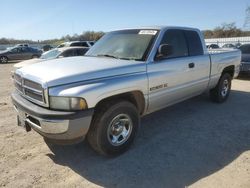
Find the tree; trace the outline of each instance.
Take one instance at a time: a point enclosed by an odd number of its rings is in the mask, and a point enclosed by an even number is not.
[[[233,37],[250,36],[250,32],[246,31],[242,31],[241,29],[237,28],[236,24],[233,22],[231,23],[224,23],[220,26],[217,27],[213,30],[207,30],[203,31],[205,38],[222,38]]]

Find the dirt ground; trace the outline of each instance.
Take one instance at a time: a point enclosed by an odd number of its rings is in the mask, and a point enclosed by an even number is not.
[[[137,187],[164,187],[177,188],[181,187],[216,188],[228,188],[232,187],[249,188],[250,184],[250,79],[238,79],[233,81],[233,89],[229,100],[223,104],[212,103],[206,95],[200,96],[158,112],[143,118],[139,134],[132,148],[124,154],[115,158],[106,158],[98,155],[85,143],[69,146],[55,146],[50,149],[44,142],[41,136],[33,131],[27,133],[21,128],[16,126],[16,116],[10,100],[10,93],[13,89],[10,77],[10,71],[13,64],[0,65],[0,183],[0,187]]]

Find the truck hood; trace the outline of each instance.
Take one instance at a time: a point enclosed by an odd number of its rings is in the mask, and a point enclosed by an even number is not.
[[[29,65],[44,61],[46,61],[44,59],[36,58],[32,59],[31,59],[23,61],[19,63],[14,64],[14,66],[13,66],[15,70],[23,67]]]
[[[47,85],[47,87],[51,87],[75,82],[84,81],[109,77],[113,76],[124,75],[133,73],[146,72],[146,66],[145,62],[129,60],[124,60],[114,59],[106,57],[83,57],[76,57],[62,58],[50,60],[38,63],[28,66],[16,70],[16,73],[21,75],[25,78]]]

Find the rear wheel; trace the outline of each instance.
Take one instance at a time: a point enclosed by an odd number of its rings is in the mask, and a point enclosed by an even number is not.
[[[214,89],[210,90],[210,97],[214,102],[221,103],[226,101],[230,93],[231,89],[231,82],[232,78],[230,74],[226,73],[222,75],[217,85]]]
[[[3,63],[7,63],[8,62],[8,58],[4,56],[1,56],[0,58],[0,62]]]
[[[132,143],[134,139],[138,129],[139,123],[139,115],[136,107],[132,103],[125,101],[121,101],[114,104],[107,103],[98,111],[96,112],[94,117],[89,131],[87,137],[88,141],[94,150],[95,150],[99,153],[106,155],[117,155],[122,153],[126,151]]]

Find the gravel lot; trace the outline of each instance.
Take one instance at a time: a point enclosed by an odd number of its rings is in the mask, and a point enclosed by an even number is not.
[[[233,90],[228,101],[223,104],[216,104],[211,102],[206,95],[200,96],[158,112],[143,118],[140,132],[135,143],[129,151],[121,156],[114,158],[105,158],[96,154],[86,143],[70,146],[56,146],[49,148],[44,142],[41,136],[33,131],[27,133],[16,125],[16,116],[10,100],[10,93],[13,89],[10,77],[11,68],[13,64],[0,65],[0,187],[108,187],[168,187],[172,188],[179,187],[199,187],[224,188],[233,187],[250,188],[250,79],[238,79],[233,81]]]

